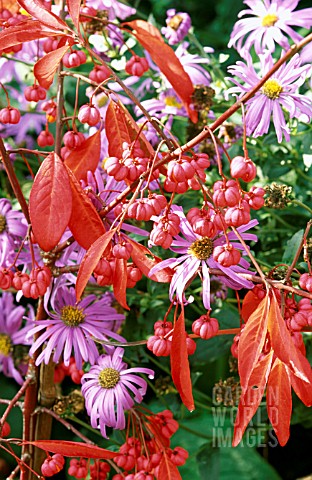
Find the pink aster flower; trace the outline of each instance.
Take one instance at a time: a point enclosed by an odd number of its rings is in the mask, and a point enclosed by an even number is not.
[[[209,86],[211,82],[211,78],[208,72],[202,65],[206,65],[210,63],[208,56],[202,57],[196,54],[192,54],[187,51],[189,44],[188,42],[182,42],[178,47],[175,52],[176,55],[179,59],[183,67],[186,72],[190,77],[193,85],[204,85]],[[212,53],[215,51],[210,47],[203,47],[206,54]]]
[[[167,12],[167,17],[166,21],[167,27],[162,27],[161,32],[165,37],[170,45],[174,45],[178,43],[183,40],[183,39],[187,34],[191,27],[191,19],[188,13],[184,12],[178,12],[177,14],[175,9],[169,9]]]
[[[246,121],[247,135],[252,135],[257,137],[268,132],[270,125],[271,115],[279,143],[284,135],[286,142],[290,140],[290,130],[287,125],[283,110],[288,112],[290,118],[297,118],[301,121],[306,122],[310,121],[312,114],[312,104],[311,99],[298,93],[299,87],[303,84],[311,69],[310,65],[301,66],[301,59],[298,53],[286,64],[283,64],[278,70],[246,104],[247,110],[245,121]],[[239,83],[239,81],[231,78],[230,79],[236,86],[229,89],[226,94],[237,93],[241,96],[252,89],[259,81],[273,66],[273,57],[268,53],[260,57],[261,65],[261,74],[256,73],[251,57],[248,54],[247,64],[240,61],[235,65],[228,68],[229,72],[245,83]]]
[[[57,289],[56,295],[51,297],[51,301],[52,307],[55,313],[49,313],[50,319],[38,321],[35,326],[28,333],[28,338],[39,332],[45,330],[34,343],[29,352],[32,356],[46,341],[47,343],[44,349],[39,355],[36,361],[37,366],[43,362],[48,363],[52,354],[53,361],[57,363],[63,354],[64,364],[68,367],[73,349],[77,368],[81,370],[83,361],[93,364],[98,357],[98,352],[96,344],[93,338],[101,340],[106,340],[110,337],[118,341],[124,341],[124,338],[115,333],[115,322],[120,326],[120,321],[124,320],[124,315],[117,313],[115,309],[108,304],[107,297],[104,296],[98,300],[95,295],[88,295],[76,304],[75,289],[62,286]]]
[[[110,347],[108,350],[109,354],[99,356],[96,362],[82,378],[82,393],[85,398],[85,404],[87,412],[91,420],[91,424],[93,428],[99,428],[103,436],[107,439],[106,427],[110,427],[121,430],[126,427],[125,416],[124,411],[133,407],[135,402],[141,403],[146,392],[147,386],[146,381],[134,373],[140,373],[147,374],[150,378],[154,378],[154,372],[147,368],[136,367],[128,369],[127,363],[123,362],[124,349],[120,347],[114,348]]]
[[[25,313],[25,307],[14,305],[14,298],[11,293],[3,292],[0,298],[0,370],[5,376],[14,378],[17,383],[21,384],[24,382],[21,374],[25,373],[15,366],[13,356],[13,349],[15,345],[31,345],[30,341],[26,339],[26,335],[32,326],[30,322],[22,328],[23,316]]]
[[[243,57],[253,44],[257,54],[264,53],[265,48],[272,52],[275,50],[275,43],[279,44],[285,49],[289,49],[289,44],[288,39],[285,34],[295,42],[299,42],[303,37],[295,31],[292,27],[293,26],[309,29],[312,24],[312,8],[304,9],[294,12],[300,0],[246,0],[244,2],[250,8],[239,13],[239,17],[246,15],[252,15],[251,17],[245,18],[235,23],[228,46],[236,48]]]
[[[0,201],[0,265],[9,264],[13,259],[15,249],[20,246],[21,241],[25,236],[27,232],[27,224],[25,219],[23,213],[12,209],[11,203],[8,199],[2,198]]]
[[[225,274],[222,278],[222,282],[227,286],[233,289],[238,290],[242,288],[253,288],[253,283],[238,275],[240,273],[248,274],[249,263],[241,256],[239,264],[228,267],[224,267],[213,259],[213,251],[215,247],[227,244],[224,232],[219,232],[214,238],[204,237],[195,233],[185,216],[181,207],[173,206],[173,212],[180,216],[180,228],[184,238],[180,236],[176,236],[172,244],[171,250],[183,255],[177,258],[169,258],[159,263],[151,269],[150,276],[159,271],[168,267],[174,269],[174,274],[170,283],[169,294],[170,300],[174,302],[175,296],[179,303],[185,303],[185,290],[191,281],[200,273],[203,285],[202,292],[203,303],[206,309],[209,310],[211,301],[210,292],[210,277],[209,268],[219,269]],[[247,224],[237,228],[238,231],[244,240],[256,241],[258,236],[248,233],[243,233],[258,224],[258,220],[252,220]],[[237,249],[241,249],[244,256],[245,251],[243,246],[239,241],[234,232],[229,232],[227,235],[229,242]],[[188,300],[188,302],[193,302],[192,296]]]

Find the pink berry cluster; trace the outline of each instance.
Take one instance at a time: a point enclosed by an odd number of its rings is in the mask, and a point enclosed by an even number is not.
[[[123,144],[123,152],[121,158],[114,157],[110,157],[106,159],[104,167],[109,176],[113,176],[116,181],[126,181],[133,182],[139,178],[141,174],[145,173],[148,167],[150,160],[142,149],[139,142],[137,141],[129,145],[125,141]],[[153,172],[152,179],[157,179],[159,175],[159,171],[157,170]]]
[[[158,320],[154,325],[154,335],[150,337],[147,342],[147,348],[153,352],[157,356],[166,356],[170,355],[172,343],[172,337],[173,327],[172,322]],[[186,333],[186,339],[187,351],[188,355],[193,355],[196,349],[196,344],[194,340]]]
[[[131,257],[132,245],[125,240],[121,239],[120,241],[113,246],[110,252],[106,256],[101,258],[96,267],[94,271],[94,276],[97,282],[101,286],[107,286],[113,284],[114,277],[114,273],[116,269],[116,259],[122,259],[127,260]],[[134,288],[137,282],[141,279],[143,274],[139,268],[132,262],[128,263],[126,267],[127,281],[127,288]]]
[[[173,413],[169,410],[165,410],[155,415],[146,416],[144,421],[145,431],[144,438],[128,437],[125,443],[120,447],[119,452],[121,455],[115,457],[114,460],[118,467],[123,470],[122,474],[117,474],[112,477],[112,480],[149,480],[162,479],[158,476],[159,472],[159,466],[165,454],[170,462],[176,466],[182,466],[188,457],[188,452],[183,448],[179,446],[170,449],[170,440],[173,434],[178,430],[179,426],[178,422],[173,419]]]
[[[26,298],[31,298],[36,299],[45,294],[51,282],[52,276],[51,270],[46,266],[42,267],[38,266],[31,270],[30,274],[16,270],[14,274],[10,268],[0,267],[0,289],[6,290],[12,287],[18,290],[22,290],[23,294]]]

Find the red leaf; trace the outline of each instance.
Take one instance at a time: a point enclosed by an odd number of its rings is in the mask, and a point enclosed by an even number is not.
[[[17,25],[13,26],[3,29],[0,33],[0,51],[20,44],[34,40],[51,36],[61,35],[64,36],[64,31],[60,32],[61,31],[52,30],[42,25],[37,21],[28,19],[21,22]]]
[[[120,104],[113,101],[111,101],[107,109],[105,120],[105,130],[108,141],[108,152],[110,156],[114,156],[118,158],[122,158],[123,148],[123,142],[131,143],[132,139],[130,135],[124,111]]]
[[[56,15],[52,12],[46,9],[43,4],[42,0],[18,0],[18,2],[24,10],[25,10],[42,24],[52,28],[64,30],[64,29],[68,30],[69,28],[67,24]]]
[[[171,372],[173,381],[178,391],[185,406],[191,411],[195,409],[192,393],[192,387],[187,349],[184,316],[184,312],[181,313],[174,327],[172,338],[172,344],[170,357],[171,365]]]
[[[79,33],[79,22],[80,8],[81,0],[67,0],[66,2],[67,4],[69,13],[76,28]]]
[[[69,227],[75,239],[84,249],[88,250],[93,243],[101,236],[106,233],[106,231],[102,221],[96,209],[87,195],[82,188],[69,168],[65,165],[69,175],[73,199],[73,208],[69,223]]]
[[[46,89],[50,87],[53,82],[54,76],[61,61],[66,52],[70,47],[68,46],[64,46],[48,53],[38,60],[34,66],[34,74],[40,86]]]
[[[292,340],[291,335],[281,314],[279,305],[273,292],[272,294],[271,304],[268,319],[268,329],[270,334],[271,344],[275,354],[283,363],[287,365],[292,372],[299,378],[312,386],[312,374],[311,367],[307,359],[294,344]]]
[[[268,416],[276,434],[280,445],[283,446],[287,443],[290,433],[290,423],[292,408],[291,383],[285,367],[279,359],[276,359],[269,376],[266,395]]]
[[[101,448],[95,445],[87,444],[81,442],[77,442],[58,440],[42,440],[38,441],[25,441],[20,443],[20,445],[24,445],[29,444],[46,451],[51,452],[56,454],[60,454],[66,457],[79,457],[97,459],[112,459],[120,454],[112,451]]]
[[[269,295],[267,295],[260,303],[255,311],[250,316],[241,334],[238,345],[238,367],[241,384],[243,391],[248,387],[250,376],[254,368],[257,363],[264,344],[267,332],[268,315],[270,300]]]
[[[83,292],[95,268],[104,252],[111,240],[116,230],[116,228],[107,232],[96,240],[90,247],[83,259],[80,266],[78,273],[76,285],[76,295],[77,301],[80,301]]]
[[[164,453],[160,463],[157,478],[160,480],[182,480],[182,478],[178,470],[177,466],[173,464],[166,454],[167,453]]]
[[[251,315],[256,309],[261,302],[261,299],[258,298],[253,292],[254,291],[248,291],[243,300],[241,312],[242,319],[243,319],[245,323]]]
[[[285,366],[290,378],[292,386],[296,394],[300,399],[307,407],[311,407],[312,405],[312,385],[307,383],[303,381],[295,375],[293,373],[287,366]]]
[[[165,43],[156,27],[153,26],[149,23],[142,20],[136,20],[123,24],[129,26],[133,29],[132,33],[139,42],[149,53],[152,59],[157,65],[170,83],[175,91],[182,101],[192,121],[195,123],[197,122],[197,112],[190,108],[191,99],[194,89],[193,85],[189,76],[184,69],[180,61],[171,47]]]
[[[29,211],[34,235],[41,249],[45,251],[50,251],[57,245],[65,230],[68,225],[71,216],[72,208],[72,194],[68,175],[63,163],[59,156],[54,153],[50,153],[43,162],[36,176],[30,193],[29,206]]]
[[[69,167],[75,176],[77,180],[87,180],[87,173],[89,170],[93,172],[95,171],[98,165],[100,159],[101,147],[101,133],[99,129],[95,134],[87,138],[87,140],[79,147],[75,149],[69,154],[64,163]]]
[[[248,424],[256,412],[261,402],[264,392],[271,366],[273,355],[273,351],[272,351],[260,360],[260,361],[253,370],[249,379],[249,382],[244,394],[242,393],[238,407],[237,414],[234,425],[233,446],[237,446],[241,440]]]
[[[131,244],[133,248],[131,255],[132,259],[136,265],[142,272],[146,276],[148,277],[150,271],[155,265],[161,261],[161,259],[155,256],[149,249],[142,245],[129,238],[127,239]],[[169,267],[165,269],[160,271],[150,277],[153,281],[167,283],[171,281],[172,275],[172,271]],[[146,257],[148,255],[152,256],[153,258]]]
[[[114,295],[119,304],[125,309],[130,310],[127,304],[126,297],[127,273],[127,260],[123,259],[115,258],[115,268],[113,282],[113,289]]]

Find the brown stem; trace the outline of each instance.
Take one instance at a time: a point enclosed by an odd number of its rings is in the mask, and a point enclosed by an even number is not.
[[[38,397],[38,402],[39,406],[48,409],[54,404],[56,396],[56,392],[54,380],[55,363],[51,360],[48,364],[42,363],[40,366],[39,382]],[[41,439],[45,440],[50,438],[52,429],[52,417],[44,411],[39,415],[33,416],[35,427],[35,440],[39,440]],[[38,472],[40,472],[40,468],[46,456],[45,452],[41,449],[35,448],[33,459],[33,469]],[[45,310],[41,310],[40,320],[46,319],[47,317]],[[38,408],[34,411],[37,412]]]
[[[253,255],[251,253],[249,248],[236,228],[232,226],[231,228],[237,237],[240,241],[240,242],[243,246],[248,256],[255,267],[260,276],[264,282],[266,281],[265,277],[261,269]]]
[[[307,237],[312,225],[312,221],[310,220],[307,224],[307,226],[303,236],[300,244],[295,255],[291,264],[288,270],[284,281],[285,281],[286,284],[288,282],[295,267],[299,258],[300,254],[304,244],[304,242]]]
[[[37,403],[37,369],[35,365],[35,358],[30,358],[28,366],[28,371],[27,376],[35,378],[35,380],[29,384],[25,394],[23,414],[23,441],[31,441],[31,418],[32,414],[36,407]],[[31,449],[29,445],[23,445],[22,450],[22,457],[27,465],[31,463]],[[21,472],[20,480],[29,480],[30,476],[30,472],[27,468],[23,468]]]
[[[16,197],[20,205],[26,219],[29,224],[31,223],[29,213],[28,206],[24,196],[14,170],[10,159],[3,142],[2,138],[0,136],[0,155],[13,190]]]
[[[23,441],[32,441],[34,428],[33,421],[33,415],[38,403],[38,369],[35,364],[39,351],[34,353],[34,355],[29,361],[27,376],[32,376],[35,380],[29,386],[26,391],[24,404],[23,419]],[[33,465],[33,458],[32,454],[33,450],[32,446],[27,444],[22,446],[22,456],[25,460],[25,463],[30,464],[31,468]],[[36,320],[41,320],[46,318],[43,301],[43,297],[39,297],[39,300],[37,309]],[[28,480],[36,477],[31,477],[31,473],[27,468],[22,470],[20,480]]]

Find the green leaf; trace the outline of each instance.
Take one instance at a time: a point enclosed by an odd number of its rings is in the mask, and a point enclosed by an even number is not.
[[[296,252],[298,249],[301,242],[304,231],[302,228],[301,230],[297,231],[287,242],[285,250],[282,258],[282,262],[288,264],[290,264],[292,261]]]
[[[221,466],[219,478],[223,480],[261,480],[265,479],[276,480],[280,480],[280,477],[274,469],[259,455],[255,449],[246,446],[245,448],[234,448],[230,447],[221,449],[220,467]]]
[[[211,443],[207,443],[199,452],[196,457],[197,462],[201,480],[204,480],[208,478],[214,479],[218,479],[220,476],[220,447],[213,447]]]

